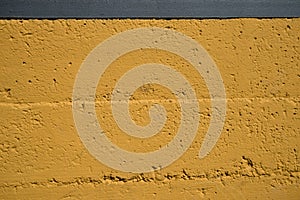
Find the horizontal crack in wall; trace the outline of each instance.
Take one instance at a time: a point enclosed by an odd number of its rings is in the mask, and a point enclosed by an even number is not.
[[[194,174],[190,174],[183,168],[182,173],[176,174],[168,174],[160,175],[159,172],[155,172],[151,176],[143,174],[143,173],[129,177],[123,177],[116,175],[108,174],[110,175],[105,175],[99,178],[85,177],[76,177],[70,180],[64,181],[54,178],[48,179],[47,181],[41,182],[35,181],[31,182],[27,182],[23,181],[15,183],[4,183],[0,185],[0,188],[24,188],[38,186],[43,187],[77,185],[90,184],[94,185],[107,184],[113,184],[141,182],[145,182],[157,184],[170,182],[175,181],[192,180],[215,181],[219,181],[223,184],[224,180],[232,180],[242,178],[252,179],[255,178],[270,178],[278,183],[283,185],[288,183],[289,181],[291,185],[293,181],[298,181],[300,176],[300,171],[294,171],[278,169],[268,170],[262,174],[260,169],[254,167],[253,163],[249,158],[245,158],[247,165],[251,167],[252,170],[248,170],[246,171],[242,169],[243,167],[239,170],[228,171],[220,169],[196,175]],[[282,180],[287,180],[287,182],[282,182]]]

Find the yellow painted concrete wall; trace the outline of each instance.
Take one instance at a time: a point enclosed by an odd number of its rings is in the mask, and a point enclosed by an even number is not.
[[[300,82],[300,18],[294,19],[239,19],[217,20],[41,20],[0,20],[0,159],[0,199],[7,199],[138,199],[178,199],[300,199],[300,162],[299,158],[300,134],[299,108],[300,94],[299,86]],[[186,76],[194,87],[201,110],[199,126],[196,138],[189,149],[179,159],[169,166],[157,171],[146,173],[126,173],[108,167],[95,159],[87,150],[82,143],[75,127],[72,112],[72,92],[76,75],[85,58],[97,45],[113,35],[133,28],[154,26],[175,30],[189,36],[198,42],[206,49],[217,65],[224,82],[227,98],[227,108],[225,124],[220,139],[209,155],[202,159],[198,159],[198,153],[209,124],[211,114],[209,94],[203,79],[193,73],[192,67],[183,59],[168,52],[148,49],[141,49],[122,56],[112,64],[97,88],[96,107],[99,123],[103,124],[107,136],[114,143],[126,150],[136,152],[146,152],[156,150],[168,143],[175,136],[180,120],[180,109],[174,95],[164,87],[149,84],[135,92],[130,107],[132,118],[137,124],[145,125],[149,122],[148,109],[151,104],[160,103],[166,108],[168,119],[162,132],[148,139],[137,139],[124,134],[117,128],[111,113],[110,101],[113,84],[129,68],[148,62],[161,63],[172,66]]]

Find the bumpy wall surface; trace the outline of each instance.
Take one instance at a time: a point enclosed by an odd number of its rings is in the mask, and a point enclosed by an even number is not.
[[[216,20],[25,20],[0,20],[0,152],[0,199],[138,199],[178,199],[300,199],[300,162],[299,158],[300,144],[300,123],[299,119],[300,83],[300,18],[294,19],[238,19]],[[100,79],[96,91],[95,103],[97,118],[107,138],[114,144],[125,150],[138,153],[159,150],[172,141],[178,131],[182,116],[180,102],[169,89],[158,84],[150,83],[138,88],[131,96],[129,102],[129,112],[132,119],[136,124],[145,126],[150,122],[149,109],[155,103],[163,106],[167,115],[166,122],[158,134],[145,139],[130,136],[120,129],[116,123],[112,111],[111,104],[112,92],[118,80],[129,70],[146,63],[159,63],[171,67],[184,76],[191,84],[196,94],[200,117],[197,133],[191,145],[181,157],[168,166],[151,172],[137,173],[124,172],[107,166],[92,156],[82,142],[75,125],[72,108],[72,98],[75,78],[84,60],[96,46],[117,33],[140,27],[158,27],[177,31],[197,41],[208,53],[214,61],[222,77],[226,93],[226,117],[220,137],[213,149],[206,157],[199,159],[198,153],[209,127],[212,114],[210,95],[203,77],[196,73],[194,68],[186,59],[165,50],[142,48],[121,55],[111,63]]]

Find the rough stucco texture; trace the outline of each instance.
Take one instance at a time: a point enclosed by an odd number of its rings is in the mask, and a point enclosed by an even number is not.
[[[177,198],[188,199],[300,199],[300,162],[299,158],[300,132],[299,110],[300,92],[299,88],[300,82],[300,19],[239,19],[217,20],[50,20],[0,20],[0,141],[0,199],[120,199],[124,198],[161,199]],[[202,78],[195,75],[186,61],[179,57],[163,51],[147,49],[138,50],[122,56],[112,64],[97,88],[96,107],[99,123],[103,124],[108,138],[123,149],[135,152],[144,152],[156,150],[168,143],[175,136],[180,117],[180,109],[174,95],[163,87],[153,84],[146,85],[135,92],[130,103],[130,113],[136,124],[145,125],[149,122],[148,107],[154,103],[161,103],[166,109],[168,116],[164,129],[158,134],[148,139],[139,139],[128,136],[117,129],[111,114],[110,101],[113,83],[130,67],[149,62],[158,62],[173,66],[186,76],[195,88],[201,111],[198,134],[190,147],[179,159],[169,166],[154,172],[139,174],[122,172],[109,168],[91,156],[82,143],[75,127],[72,112],[72,91],[76,75],[84,59],[97,45],[114,34],[133,28],[153,26],[172,29],[185,34],[197,41],[206,49],[217,65],[224,82],[227,98],[227,111],[225,124],[220,139],[209,155],[202,159],[198,159],[198,152],[209,124],[210,114],[210,101],[207,89]]]

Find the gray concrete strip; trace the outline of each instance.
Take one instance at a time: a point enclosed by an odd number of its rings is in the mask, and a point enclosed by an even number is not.
[[[227,18],[250,17],[266,18],[277,17],[300,17],[300,0],[180,0],[107,0],[0,0],[0,18],[15,19],[46,19],[69,18],[76,18],[80,19],[87,18],[97,18],[101,19],[110,18]]]

